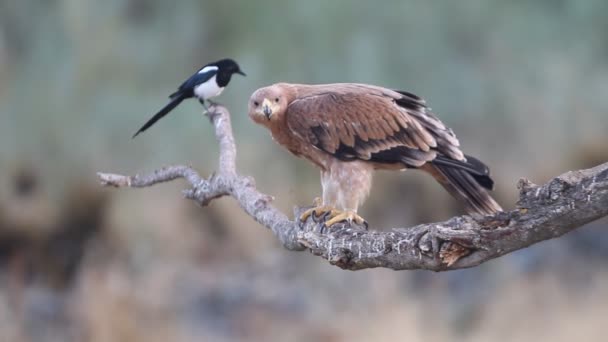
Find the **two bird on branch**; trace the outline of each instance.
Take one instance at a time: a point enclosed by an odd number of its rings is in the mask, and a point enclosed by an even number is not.
[[[98,172],[102,185],[137,188],[182,178],[189,182],[191,189],[184,191],[184,196],[203,205],[223,196],[232,196],[247,214],[272,232],[286,249],[296,251],[307,250],[342,268],[353,270],[381,267],[397,270],[418,269],[441,271],[471,267],[542,241],[558,237],[608,214],[608,163],[586,170],[568,172],[539,187],[526,180],[519,181],[520,199],[515,210],[503,212],[488,193],[493,184],[486,166],[461,152],[454,134],[439,121],[421,99],[412,94],[373,86],[356,84],[300,85],[282,83],[259,89],[250,98],[249,114],[254,121],[268,128],[275,139],[293,153],[311,161],[322,170],[323,196],[312,210],[297,209],[294,222],[271,204],[272,197],[257,191],[252,178],[239,175],[235,163],[236,153],[229,112],[224,106],[214,105],[206,111],[214,127],[219,146],[219,171],[206,180],[189,166],[171,166],[142,175],[128,176]],[[362,221],[355,211],[369,190],[372,169],[399,169],[418,168],[430,173],[456,197],[464,201],[473,217],[455,217],[447,221],[385,231],[368,229],[357,223]],[[203,103],[224,89],[217,80],[239,72],[238,65],[230,70],[212,64],[204,67],[178,89],[180,101],[189,97],[197,97]],[[172,101],[139,130],[144,130],[177,105]],[[322,213],[320,222],[311,218]],[[333,224],[342,228],[322,229]]]
[[[371,191],[373,170],[395,170],[420,169],[430,174],[453,196],[464,203],[468,213],[478,218],[502,211],[501,207],[489,194],[494,184],[487,166],[477,159],[461,152],[457,137],[430,110],[423,99],[411,93],[363,84],[345,83],[314,85],[279,83],[255,90],[249,101],[249,116],[255,122],[269,129],[273,139],[293,154],[311,162],[321,170],[322,197],[315,200],[315,206],[303,212],[299,218],[302,222],[311,217],[322,217],[325,226],[329,227],[344,221],[367,225],[366,221],[356,212]],[[224,59],[204,66],[181,85],[170,97],[171,101],[135,133],[134,137],[148,128],[187,98],[196,98],[207,108],[204,102],[221,94],[234,73],[245,75],[236,62],[230,59]]]

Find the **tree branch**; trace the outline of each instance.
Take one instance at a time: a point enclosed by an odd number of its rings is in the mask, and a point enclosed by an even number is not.
[[[479,220],[466,216],[455,217],[445,222],[424,224],[409,228],[395,228],[387,232],[342,224],[324,229],[322,219],[310,218],[305,222],[290,221],[287,216],[270,204],[274,198],[257,191],[253,179],[239,175],[236,171],[236,150],[228,110],[222,106],[213,106],[208,115],[215,128],[215,134],[219,144],[219,171],[206,180],[189,166],[174,166],[166,167],[145,175],[126,176],[106,173],[98,173],[101,183],[106,186],[141,188],[180,178],[186,179],[192,188],[184,191],[184,196],[203,205],[223,196],[231,196],[235,198],[243,210],[260,224],[270,229],[286,249],[297,251],[307,250],[342,268],[352,270],[381,267],[397,270],[420,269],[440,271],[471,267],[542,241],[558,237],[596,219],[608,215],[608,162],[590,169],[568,172],[539,187],[524,179],[519,181],[520,197],[517,210],[501,213]],[[296,208],[294,212],[296,218],[305,208]]]

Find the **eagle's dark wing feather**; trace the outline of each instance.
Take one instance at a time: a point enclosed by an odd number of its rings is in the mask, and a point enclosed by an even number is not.
[[[418,167],[436,158],[438,153],[456,160],[464,160],[464,156],[458,147],[459,143],[452,131],[444,126],[427,108],[423,100],[408,93],[401,93],[382,88],[370,86],[343,84],[334,86],[334,90],[326,89],[301,97],[291,103],[286,112],[287,123],[291,130],[304,137],[309,143],[341,160],[359,159],[384,163],[403,163],[408,167]]]

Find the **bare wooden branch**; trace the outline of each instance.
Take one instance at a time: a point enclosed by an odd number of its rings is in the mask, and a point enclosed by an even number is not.
[[[126,176],[98,172],[102,185],[120,187],[145,187],[183,177],[192,187],[184,192],[185,197],[204,205],[217,198],[228,195],[234,197],[245,212],[262,225],[270,229],[286,249],[298,251],[307,250],[342,268],[352,270],[381,267],[397,270],[418,269],[441,271],[471,267],[542,241],[558,237],[596,219],[608,215],[608,162],[591,169],[568,172],[539,187],[524,179],[519,181],[520,197],[517,210],[501,213],[479,220],[466,216],[455,217],[445,222],[424,224],[409,228],[394,228],[389,231],[378,231],[359,226],[340,225],[325,229],[322,218],[310,218],[305,222],[292,221],[284,214],[270,204],[274,198],[257,191],[253,179],[239,175],[236,171],[236,149],[231,127],[229,112],[224,106],[213,106],[208,115],[215,128],[216,137],[219,143],[220,159],[218,172],[207,179],[202,178],[195,170],[186,166],[174,166],[166,167],[145,175]],[[295,218],[306,208],[295,208]]]

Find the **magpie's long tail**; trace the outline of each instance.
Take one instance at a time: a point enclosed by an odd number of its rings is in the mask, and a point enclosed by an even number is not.
[[[501,206],[491,197],[488,191],[492,190],[494,182],[490,177],[488,167],[477,159],[470,156],[465,156],[467,161],[459,161],[440,155],[430,163],[423,166],[424,170],[432,174],[437,181],[455,198],[465,203],[465,208],[469,214],[476,216],[482,216],[491,215],[502,210]]]
[[[166,115],[183,101],[187,97],[183,94],[177,93],[170,97],[171,101],[166,105],[150,119],[134,134],[132,138],[134,138],[139,134],[147,129],[160,119]]]

